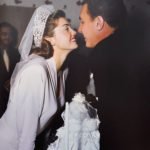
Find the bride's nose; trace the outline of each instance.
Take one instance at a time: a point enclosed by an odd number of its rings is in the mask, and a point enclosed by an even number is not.
[[[71,32],[73,36],[74,34],[74,36],[78,33],[73,29],[71,27]]]

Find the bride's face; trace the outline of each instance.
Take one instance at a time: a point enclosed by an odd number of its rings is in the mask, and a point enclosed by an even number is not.
[[[66,18],[59,18],[57,21],[57,25],[55,29],[54,30],[54,36],[52,38],[52,44],[55,51],[55,49],[60,50],[65,50],[70,51],[77,48],[78,46],[76,42],[76,31],[72,29],[69,23]]]

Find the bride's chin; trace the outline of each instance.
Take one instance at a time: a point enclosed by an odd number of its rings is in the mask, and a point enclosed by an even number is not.
[[[75,41],[75,45],[74,49],[78,48],[78,45]]]

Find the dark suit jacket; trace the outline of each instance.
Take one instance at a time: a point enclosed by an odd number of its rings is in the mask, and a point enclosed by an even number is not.
[[[5,82],[8,80],[10,80],[12,73],[17,62],[19,61],[20,57],[17,49],[13,48],[9,48],[7,51],[9,59],[10,66],[10,70],[11,71],[7,72],[4,62],[3,57],[3,52],[1,48],[0,51],[0,116],[2,115],[6,108],[7,103],[8,99],[9,92],[6,91],[4,87]]]
[[[126,48],[124,41],[121,36],[121,33],[116,32],[115,34],[110,36],[110,37],[99,43],[97,45],[94,49],[92,54],[89,60],[91,70],[94,74],[95,83],[96,87],[96,93],[99,98],[98,105],[98,114],[100,118],[101,122],[100,128],[101,138],[101,149],[106,150],[122,150],[124,149],[126,144],[130,144],[128,142],[131,132],[128,129],[130,123],[129,122],[130,119],[128,118],[130,110],[129,109],[130,104],[128,96],[128,91],[130,87],[129,82],[128,70],[125,50]]]

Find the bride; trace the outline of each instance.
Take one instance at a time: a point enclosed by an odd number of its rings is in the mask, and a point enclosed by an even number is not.
[[[59,10],[56,12],[52,5],[43,5],[36,9],[28,25],[21,42],[19,48],[22,59],[17,65],[14,71],[11,81],[11,87],[8,105],[6,111],[0,120],[0,150],[34,150],[35,144],[35,140],[36,136],[40,134],[51,122],[58,109],[64,105],[64,85],[66,74],[66,70],[62,72],[61,67],[68,54],[74,49],[77,48],[77,45],[75,37],[76,33],[71,27],[65,16],[64,12]]]

